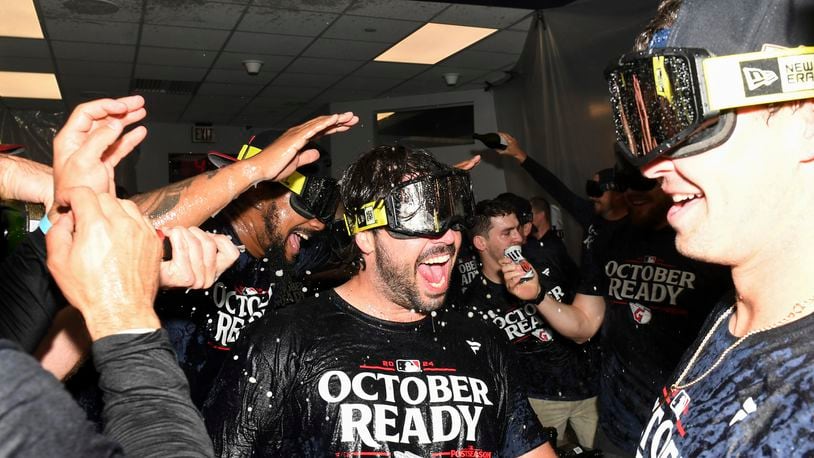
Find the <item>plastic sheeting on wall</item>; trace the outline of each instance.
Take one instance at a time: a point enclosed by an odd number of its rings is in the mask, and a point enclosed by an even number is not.
[[[24,144],[26,152],[25,157],[48,165],[52,163],[53,155],[52,150],[53,140],[58,130],[64,123],[67,115],[63,112],[56,113],[31,110],[16,110],[0,109],[0,143]]]
[[[514,70],[515,76],[511,81],[493,89],[499,129],[513,135],[527,153],[554,173],[575,192],[583,194],[584,182],[597,170],[611,166],[615,160],[612,147],[614,136],[604,69],[611,60],[630,50],[636,35],[655,14],[658,0],[578,0],[564,7],[541,10],[531,28],[522,54]],[[545,195],[542,190],[513,159],[505,158],[507,189],[523,196]],[[573,256],[578,254],[582,230],[570,216],[565,219],[566,242]]]

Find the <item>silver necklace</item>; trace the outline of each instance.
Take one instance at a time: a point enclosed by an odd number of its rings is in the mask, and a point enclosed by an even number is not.
[[[697,360],[708,341],[725,319],[732,315],[735,309],[735,303],[717,319],[702,341],[678,378],[671,386],[672,393],[683,390],[698,383],[710,374],[713,370],[717,368],[730,352],[740,345],[744,340],[756,334],[771,330],[783,325],[802,315],[806,308],[814,301],[814,296],[805,301],[795,304],[790,313],[780,320],[767,327],[756,329],[745,334],[724,350],[714,363],[703,373],[695,379],[682,385],[681,383],[684,379]]]

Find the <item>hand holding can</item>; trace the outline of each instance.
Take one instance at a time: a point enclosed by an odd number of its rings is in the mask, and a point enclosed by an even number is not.
[[[518,245],[512,245],[504,250],[504,255],[516,264],[520,265],[525,273],[520,280],[521,283],[530,280],[534,277],[533,266],[523,257],[521,247]]]

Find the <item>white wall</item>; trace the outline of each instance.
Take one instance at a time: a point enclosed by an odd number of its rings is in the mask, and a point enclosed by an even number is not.
[[[365,100],[330,104],[330,111],[335,113],[352,111],[361,118],[359,125],[344,133],[333,135],[330,140],[333,163],[333,175],[338,178],[346,166],[358,156],[374,147],[375,112],[402,109],[435,107],[472,103],[474,107],[474,128],[477,133],[496,132],[497,126],[492,93],[479,90],[471,91],[460,91],[404,97]],[[489,157],[471,172],[476,200],[492,198],[498,194],[506,191],[506,183],[501,162],[491,150],[487,150]],[[451,164],[467,159],[484,150],[483,145],[478,142],[470,145],[464,145],[429,148],[435,157],[443,162]]]

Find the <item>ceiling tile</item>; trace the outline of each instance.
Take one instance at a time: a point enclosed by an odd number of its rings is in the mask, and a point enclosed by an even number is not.
[[[130,63],[133,59],[135,50],[135,46],[107,44],[83,43],[59,41],[54,40],[52,45],[55,56],[59,59],[70,59],[96,61],[119,62]]]
[[[302,73],[311,73],[324,74],[343,75],[349,73],[360,66],[360,61],[352,60],[328,59],[321,59],[306,57],[302,57],[295,59],[287,69],[288,71]]]
[[[207,68],[211,66],[213,61],[218,53],[214,51],[188,50],[165,48],[159,48],[143,46],[139,49],[138,60],[138,64],[163,65],[169,66],[174,65],[186,67],[198,67]]]
[[[301,0],[296,2],[289,0],[254,0],[253,5],[288,9],[296,11],[311,11],[339,13],[345,10],[352,0]]]
[[[0,57],[22,57],[50,59],[51,57],[47,42],[45,40],[7,37],[0,37]]]
[[[106,12],[101,10],[90,2],[73,2],[69,3],[64,0],[36,0],[40,13],[45,17],[81,19],[98,22],[124,22],[137,23],[141,21],[142,1],[121,1],[117,2],[119,9],[114,12]],[[83,5],[87,7],[80,10],[68,8],[69,5]]]
[[[254,53],[233,53],[225,52],[220,54],[214,65],[215,68],[228,69],[244,69],[242,62],[245,60],[259,60],[263,61],[262,69],[272,71],[282,70],[292,61],[293,57],[289,56],[265,55]]]
[[[398,85],[403,80],[400,79],[367,77],[352,75],[343,79],[333,86],[332,88],[340,89],[359,90],[381,92]]]
[[[132,72],[132,64],[121,62],[97,62],[70,60],[59,60],[57,63],[60,74],[69,75],[103,75],[107,77],[116,77],[129,78]]]
[[[522,19],[516,23],[509,27],[509,30],[513,30],[517,31],[528,32],[535,19],[535,15],[533,12],[527,17]]]
[[[491,70],[497,69],[517,61],[517,56],[510,54],[484,52],[465,50],[454,55],[442,62],[442,66],[447,66]]]
[[[281,113],[289,113],[306,105],[308,101],[304,99],[298,100],[293,98],[275,97],[260,97],[255,99],[251,102],[250,109],[256,111],[271,111]]]
[[[308,101],[324,90],[322,87],[288,86],[281,85],[276,79],[273,84],[270,85],[259,94],[257,98],[260,99],[279,99],[303,101]]]
[[[386,43],[380,43],[319,38],[302,54],[305,56],[311,57],[334,58],[338,58],[350,60],[369,60],[374,58],[380,54],[390,46]]]
[[[174,66],[163,66],[155,65],[137,64],[135,70],[134,78],[138,78],[181,81],[200,81],[205,76],[207,69],[203,68],[198,68]]]
[[[417,64],[411,64],[384,62],[377,62],[373,61],[366,64],[353,74],[359,76],[377,77],[400,78],[405,79],[421,73],[428,70],[429,66]]]
[[[314,100],[314,102],[325,103],[329,103],[349,101],[362,100],[370,99],[378,96],[381,91],[376,91],[357,89],[359,90],[339,89],[331,89],[322,94]]]
[[[324,88],[330,85],[339,79],[336,75],[326,75],[303,73],[298,73],[286,72],[281,74],[274,80],[273,85],[290,86],[297,86],[319,88]]]
[[[22,57],[15,57],[12,59],[4,59],[0,60],[0,71],[30,72],[39,73],[54,73],[54,67],[51,59],[30,58]]]
[[[533,10],[510,8],[494,7],[474,5],[454,4],[445,10],[437,16],[433,18],[433,22],[461,25],[502,29],[510,26],[516,23],[521,19],[530,14]]]
[[[83,41],[97,43],[105,43],[129,45],[136,44],[138,37],[138,23],[130,23],[110,22],[98,20],[79,20],[59,18],[45,18],[45,26],[49,39],[72,41]]]
[[[147,122],[159,120],[165,121],[170,120],[175,121],[180,115],[188,103],[192,96],[188,95],[167,94],[155,93],[143,93],[142,95],[145,99],[145,107],[147,111],[147,116],[145,120]]]
[[[236,52],[242,52],[278,55],[283,55],[294,56],[299,54],[306,46],[314,40],[310,37],[268,34],[247,32],[235,32],[232,36],[224,49],[225,51]]]
[[[224,30],[217,30],[193,28],[183,28],[175,26],[144,25],[141,41],[141,45],[152,46],[193,49],[201,50],[205,49],[212,50],[220,50],[229,36],[229,32]]]
[[[103,97],[120,97],[128,95],[130,78],[112,78],[105,76],[75,75],[62,75],[60,78],[60,88],[73,93],[77,93],[81,95],[86,99]],[[88,93],[83,95],[82,93]]]
[[[206,78],[206,82],[232,83],[235,84],[247,84],[264,85],[270,81],[274,77],[278,74],[278,70],[268,69],[263,67],[258,75],[249,75],[243,70],[212,69]]]
[[[216,95],[239,96],[253,96],[261,90],[263,86],[259,84],[254,85],[240,84],[214,83],[210,82],[206,82],[201,84],[197,92],[198,95]]]
[[[343,15],[324,32],[322,37],[364,41],[381,42],[391,44],[399,41],[422,26],[423,22],[355,16]]]
[[[506,30],[499,31],[487,37],[467,49],[478,51],[509,53],[518,55],[522,52],[527,36],[527,32]]]
[[[181,26],[203,28],[225,29],[230,30],[234,28],[246,8],[245,6],[237,4],[228,4],[204,0],[186,1],[148,0],[145,16],[145,23],[152,24]]]
[[[251,7],[236,29],[241,31],[271,33],[277,34],[307,36],[317,36],[337,18],[336,14],[281,9],[260,7]]]
[[[345,13],[360,16],[367,16],[383,18],[397,18],[408,20],[428,21],[448,6],[448,4],[437,2],[411,1],[407,2],[402,0],[356,0],[348,9]]]

